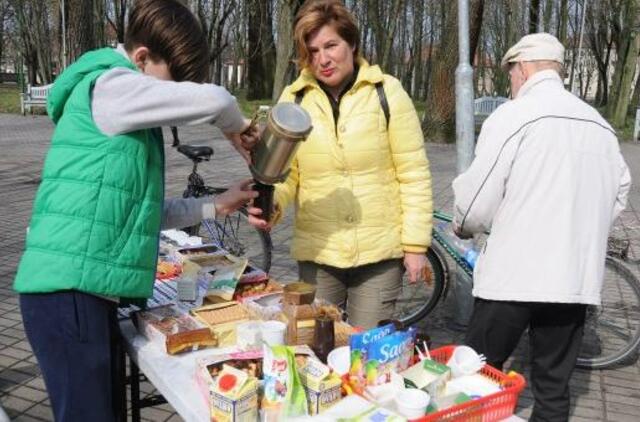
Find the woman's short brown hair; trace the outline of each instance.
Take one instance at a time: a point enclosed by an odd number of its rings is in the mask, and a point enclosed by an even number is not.
[[[345,6],[343,2],[339,0],[308,0],[297,13],[294,24],[294,37],[297,54],[297,62],[300,67],[308,67],[311,63],[311,55],[308,50],[307,43],[310,37],[326,25],[330,25],[335,29],[339,36],[345,40],[354,50],[354,59],[358,57],[359,53],[360,36],[358,27],[353,16]]]
[[[148,47],[152,58],[164,60],[167,64],[173,80],[182,81],[205,82],[209,77],[209,51],[205,37],[199,22],[187,7],[178,0],[137,0],[130,11],[125,38],[125,49],[129,52],[140,46]]]

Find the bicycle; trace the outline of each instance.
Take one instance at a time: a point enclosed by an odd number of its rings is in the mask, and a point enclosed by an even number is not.
[[[635,355],[640,345],[640,281],[626,265],[637,263],[628,257],[629,242],[610,238],[608,244],[602,293],[602,302],[600,306],[588,306],[585,324],[585,335],[577,363],[578,368],[602,369],[623,363]],[[449,244],[438,226],[434,224],[432,245],[427,254],[427,258],[432,280],[430,284],[421,283],[409,284],[407,280],[403,280],[402,291],[397,301],[395,318],[408,325],[414,324],[429,315],[441,300],[447,297],[451,282],[447,256],[469,277],[473,277],[473,270],[453,246]],[[436,211],[433,218],[438,221],[451,222],[451,216]]]
[[[202,237],[205,242],[215,244],[235,256],[245,257],[258,268],[268,273],[271,267],[272,251],[272,242],[269,233],[251,226],[247,221],[248,214],[246,206],[231,214],[213,219],[205,219],[199,224],[182,229],[189,234]],[[192,170],[188,177],[187,185],[183,193],[183,198],[196,198],[221,194],[228,189],[224,187],[215,187],[207,186],[197,170],[198,165],[204,161],[209,161],[215,152],[210,146],[196,146],[180,144],[177,128],[171,127],[173,138],[173,146],[180,153],[192,161],[193,165]]]

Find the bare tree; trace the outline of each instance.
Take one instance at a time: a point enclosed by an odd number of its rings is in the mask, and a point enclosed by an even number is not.
[[[277,29],[276,58],[275,71],[272,95],[272,100],[275,102],[279,97],[283,89],[291,80],[295,71],[295,67],[292,61],[294,54],[293,29],[293,21],[298,10],[304,0],[277,0]]]
[[[116,34],[117,43],[124,43],[125,31],[125,20],[130,0],[106,0],[107,2],[105,15],[109,26],[113,29]]]
[[[3,62],[4,46],[5,22],[5,18],[8,9],[8,5],[6,0],[0,0],[0,66]]]
[[[626,0],[621,41],[618,51],[618,58],[613,79],[612,93],[615,93],[608,109],[608,115],[615,127],[623,127],[627,114],[633,87],[633,80],[637,67],[638,57],[640,50],[640,0]]]
[[[229,45],[229,32],[227,29],[227,22],[237,5],[237,0],[197,0],[196,5],[196,12],[206,37],[210,50],[210,55],[213,83],[222,84],[222,69],[224,62],[223,53]]]
[[[13,12],[16,20],[19,37],[19,42],[17,44],[28,70],[28,80],[30,84],[45,83],[50,83],[52,80],[52,69],[50,41],[50,30],[48,18],[49,14],[48,3],[35,0],[8,0]]]
[[[433,79],[430,85],[430,103],[423,121],[423,128],[426,138],[437,141],[453,141],[455,133],[455,82],[454,77],[458,59],[457,23],[457,7],[456,2],[447,2],[447,6],[443,9],[444,13],[444,21],[443,32],[440,45],[434,58],[434,66]],[[484,8],[484,0],[470,0],[470,16],[475,19],[482,18],[482,11],[478,10]],[[474,49],[477,45],[478,33],[470,33],[470,39],[475,41]],[[479,31],[480,25],[472,22],[470,26],[474,31]],[[475,49],[470,51],[471,58],[475,56]]]
[[[539,18],[540,6],[540,0],[530,0],[529,5],[529,27],[528,31],[530,34],[539,32],[538,29]]]
[[[248,64],[248,85],[247,98],[252,100],[255,99],[270,98],[273,92],[273,79],[275,67],[275,49],[272,28],[272,5],[270,1],[256,0],[247,0],[248,14],[248,56],[247,60]]]
[[[400,16],[403,0],[390,0],[386,1],[372,0],[367,1],[367,11],[369,23],[372,28],[373,36],[375,40],[376,60],[383,70],[389,68],[392,46]]]
[[[69,60],[73,61],[85,52],[93,49],[100,45],[100,32],[96,30],[95,11],[99,9],[98,0],[66,0],[66,14],[67,32],[69,41],[68,46]],[[99,16],[105,16],[101,12]]]

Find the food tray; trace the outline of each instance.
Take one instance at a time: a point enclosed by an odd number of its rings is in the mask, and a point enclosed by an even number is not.
[[[505,419],[513,415],[519,396],[526,384],[524,377],[514,372],[508,375],[486,364],[479,373],[502,386],[502,391],[493,394],[444,409],[415,420],[420,422],[441,421],[476,421],[487,422]],[[441,363],[446,363],[452,355],[455,345],[441,347],[431,351],[431,358]]]

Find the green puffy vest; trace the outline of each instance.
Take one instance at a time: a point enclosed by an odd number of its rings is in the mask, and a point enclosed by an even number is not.
[[[161,131],[157,129],[137,131],[113,137],[106,136],[96,127],[91,115],[91,99],[94,83],[101,74],[114,67],[135,68],[131,62],[114,50],[106,48],[86,53],[57,78],[48,98],[47,112],[56,124],[50,148],[46,156],[41,182],[35,200],[24,253],[19,265],[14,287],[19,293],[43,293],[72,289],[95,294],[132,298],[145,298],[151,296],[155,272],[164,189],[164,155]]]

